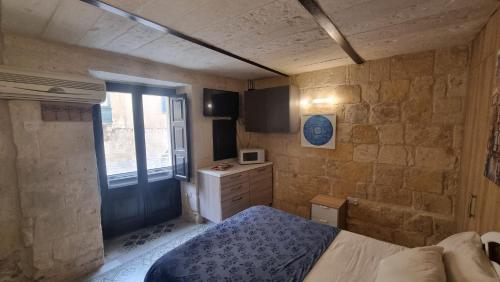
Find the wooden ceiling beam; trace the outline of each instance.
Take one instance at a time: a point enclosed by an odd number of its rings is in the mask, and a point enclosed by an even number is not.
[[[320,27],[324,29],[329,35],[349,56],[356,64],[363,64],[365,61],[354,49],[350,44],[345,37],[338,28],[315,0],[298,0],[303,7],[311,14]]]

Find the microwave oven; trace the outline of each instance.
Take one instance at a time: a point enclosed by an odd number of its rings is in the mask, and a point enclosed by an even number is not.
[[[264,163],[265,161],[265,153],[264,149],[242,149],[239,151],[239,155],[238,160],[240,164],[251,164]]]

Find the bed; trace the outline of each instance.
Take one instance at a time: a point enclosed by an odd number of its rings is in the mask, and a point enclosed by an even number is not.
[[[313,222],[288,213],[264,206],[254,206],[231,217],[168,253],[155,262],[148,272],[145,281],[150,282],[175,281],[302,281],[314,264],[335,238],[340,230],[333,227]]]
[[[407,248],[325,225],[319,224],[288,213],[265,206],[255,206],[239,213],[217,225],[168,253],[155,262],[146,275],[145,282],[182,281],[375,281],[380,261]],[[493,232],[484,235],[482,239],[491,259],[498,253],[499,233]]]
[[[354,281],[374,281],[376,276],[379,262],[384,258],[406,249],[405,247],[385,242],[347,231],[343,230],[339,234],[332,244],[331,244],[320,258],[306,277],[304,281],[341,281],[345,282]]]

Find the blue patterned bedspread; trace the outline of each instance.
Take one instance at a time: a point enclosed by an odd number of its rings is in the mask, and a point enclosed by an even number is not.
[[[255,206],[239,213],[224,221],[166,254],[153,264],[146,276],[145,282],[186,281],[302,281],[317,260],[341,230],[336,228],[316,223],[279,210],[264,206]]]

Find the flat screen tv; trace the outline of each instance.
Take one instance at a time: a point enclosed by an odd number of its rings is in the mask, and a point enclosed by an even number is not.
[[[213,124],[213,145],[214,161],[222,160],[237,157],[237,148],[236,125],[236,120],[220,119],[212,120]]]
[[[204,116],[219,117],[226,117],[237,118],[239,111],[239,93],[235,92],[219,90],[204,88],[204,93],[203,97],[204,103],[204,111],[203,109]]]

